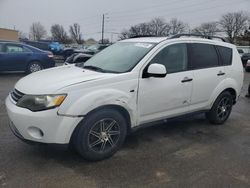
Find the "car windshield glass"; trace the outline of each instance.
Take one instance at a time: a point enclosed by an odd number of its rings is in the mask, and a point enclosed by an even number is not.
[[[99,68],[95,70],[102,70],[106,72],[112,72],[121,73],[130,71],[155,45],[154,43],[150,43],[130,42],[119,42],[115,44],[114,44],[109,47],[106,48],[102,51],[94,56],[85,63],[84,62],[83,68],[88,66]]]

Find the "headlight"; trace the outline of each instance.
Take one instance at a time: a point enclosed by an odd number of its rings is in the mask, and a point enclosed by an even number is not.
[[[60,106],[66,97],[66,94],[62,94],[58,95],[25,95],[17,102],[17,106],[28,109],[35,112],[54,108]]]

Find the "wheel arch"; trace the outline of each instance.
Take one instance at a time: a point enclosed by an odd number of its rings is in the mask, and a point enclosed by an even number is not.
[[[25,67],[27,73],[29,67],[31,63],[36,62],[40,64],[42,66],[43,66],[41,60],[36,59],[32,59],[28,61],[26,65],[26,69]]]
[[[227,91],[228,92],[233,96],[233,102],[235,105],[237,97],[237,93],[235,89],[231,88],[226,88],[228,89],[224,89],[220,94]]]
[[[121,115],[125,118],[127,125],[127,133],[131,132],[131,118],[129,113],[127,109],[122,106],[114,104],[108,104],[110,105],[106,105],[100,106],[94,109],[87,113],[84,117],[77,125],[74,129],[70,137],[70,142],[74,142],[74,138],[76,137],[78,131],[86,119],[86,117],[90,116],[90,115],[102,110],[108,109],[112,109],[117,111],[121,113]]]

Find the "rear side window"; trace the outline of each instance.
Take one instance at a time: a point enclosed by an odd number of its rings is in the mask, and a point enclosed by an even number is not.
[[[232,63],[232,49],[230,48],[219,46],[217,46],[217,48],[220,54],[222,63],[224,65],[231,65]]]
[[[214,67],[219,66],[219,62],[217,53],[215,48],[213,45],[207,44],[206,44],[195,43],[191,45],[191,58],[192,68],[194,69],[198,69]]]

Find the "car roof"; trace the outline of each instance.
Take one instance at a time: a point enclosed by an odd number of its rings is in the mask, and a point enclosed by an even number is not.
[[[119,42],[139,42],[154,43],[159,43],[167,39],[167,37],[142,37],[138,38],[134,38],[126,39]]]
[[[211,44],[228,47],[230,48],[234,47],[234,45],[227,42],[224,42],[217,39],[207,39],[196,37],[187,37],[173,38],[173,39],[170,37],[143,37],[139,38],[136,38],[126,39],[119,42],[136,42],[155,43],[157,44],[162,42],[165,41],[172,42],[176,41],[191,42],[198,42]]]

